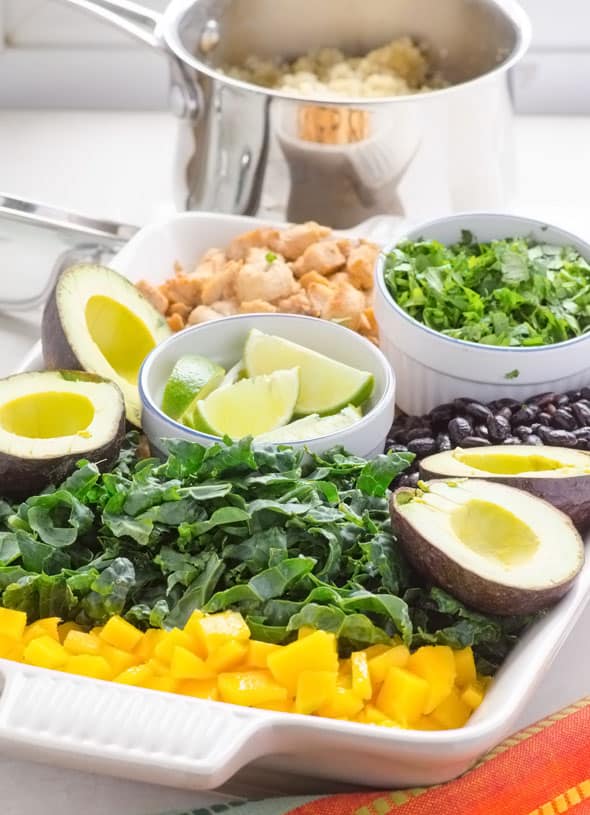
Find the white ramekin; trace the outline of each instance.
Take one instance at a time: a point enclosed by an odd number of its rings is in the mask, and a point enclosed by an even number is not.
[[[252,314],[235,316],[209,322],[179,332],[154,349],[143,363],[139,378],[139,388],[142,405],[142,427],[154,449],[162,449],[161,439],[176,438],[210,445],[220,440],[216,437],[190,429],[168,417],[160,408],[164,387],[175,363],[182,355],[190,353],[200,354],[228,368],[240,359],[248,333],[253,328],[291,340],[354,367],[371,372],[375,379],[375,387],[364,416],[357,423],[341,431],[318,438],[293,443],[293,447],[303,447],[318,453],[336,446],[342,446],[352,454],[369,457],[383,452],[387,435],[393,421],[395,402],[395,379],[392,369],[379,349],[358,334],[334,323],[297,315],[273,314]]]
[[[395,303],[385,284],[384,267],[387,254],[403,239],[416,240],[435,240],[447,245],[461,240],[461,230],[469,230],[481,242],[512,237],[531,237],[543,243],[572,246],[584,257],[590,261],[590,244],[565,230],[533,219],[511,215],[488,213],[465,213],[434,220],[414,228],[387,248],[379,257],[376,268],[375,311],[380,333],[381,349],[397,373],[397,404],[404,412],[414,415],[425,414],[437,405],[465,396],[485,402],[506,397],[523,400],[543,391],[565,391],[587,385],[590,380],[590,334],[561,343],[542,347],[510,348],[476,344],[448,337],[418,322]]]

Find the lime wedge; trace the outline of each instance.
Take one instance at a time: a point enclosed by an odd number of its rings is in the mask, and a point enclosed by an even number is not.
[[[300,370],[300,393],[294,412],[301,416],[311,414],[330,415],[338,412],[348,405],[360,405],[371,396],[374,384],[374,378],[372,374],[333,360],[328,357],[282,338],[265,334],[253,328],[248,337],[244,351],[244,363],[249,376],[268,374],[278,370],[297,366]]]
[[[358,422],[363,415],[358,407],[349,406],[337,414],[321,417],[317,414],[311,414],[284,426],[260,435],[255,438],[256,442],[290,443],[315,439],[340,431]]]
[[[241,380],[232,385],[217,389],[205,399],[197,402],[195,414],[195,429],[218,436],[226,435],[236,439],[250,435],[255,436],[278,428],[286,424],[291,420],[299,391],[299,373],[297,367],[289,370],[280,370],[267,375]]]
[[[165,386],[162,403],[162,410],[173,419],[179,419],[184,423],[187,418],[189,419],[194,409],[193,405],[196,400],[203,398],[219,385],[225,374],[225,370],[215,363],[201,356],[195,355],[185,355],[177,361]]]

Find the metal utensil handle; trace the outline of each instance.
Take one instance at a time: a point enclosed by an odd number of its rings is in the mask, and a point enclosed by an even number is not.
[[[90,12],[102,19],[113,24],[121,30],[150,46],[163,49],[164,45],[156,31],[160,22],[162,15],[131,0],[61,0],[71,5]]]

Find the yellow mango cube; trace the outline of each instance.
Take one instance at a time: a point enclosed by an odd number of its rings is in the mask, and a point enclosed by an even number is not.
[[[424,714],[430,691],[428,682],[405,669],[392,666],[389,670],[376,700],[377,707],[386,714],[388,718],[395,720],[404,726],[408,726]]]
[[[483,700],[484,696],[483,689],[479,688],[476,684],[471,684],[461,694],[461,700],[467,704],[470,709],[473,710],[477,709]]]
[[[142,632],[130,623],[118,615],[115,615],[108,620],[100,634],[101,638],[110,645],[124,651],[132,651],[138,646],[143,636]]]
[[[0,607],[0,634],[15,640],[19,640],[23,637],[27,621],[27,616],[25,612]]]
[[[177,684],[176,691],[178,694],[194,696],[194,697],[216,701],[219,697],[217,686],[217,677],[207,679],[192,679],[180,680]]]
[[[245,641],[229,640],[215,650],[207,657],[206,662],[207,668],[215,674],[228,671],[241,665],[245,661],[248,651],[248,645]]]
[[[366,723],[377,724],[381,724],[388,720],[386,715],[375,706],[371,704],[367,704],[364,709],[364,717]]]
[[[340,719],[350,719],[356,716],[360,712],[363,707],[363,702],[353,691],[340,687],[336,687],[334,693],[328,701],[317,710],[318,715],[324,717]]]
[[[156,658],[151,658],[145,663],[151,672],[155,676],[164,676],[169,675],[169,665],[161,661]]]
[[[141,662],[145,662],[153,656],[155,648],[166,636],[166,632],[161,629],[148,629],[144,634],[133,652]]]
[[[432,719],[440,725],[444,729],[453,729],[462,727],[468,720],[472,710],[460,696],[458,691],[455,687],[448,696],[434,710],[431,715]]]
[[[171,676],[176,679],[208,679],[214,677],[214,673],[201,658],[185,648],[181,646],[176,646],[173,653],[171,662],[170,671]]]
[[[206,653],[210,654],[218,648],[230,641],[244,642],[250,639],[250,632],[248,627],[240,612],[225,611],[219,613],[198,617],[190,619],[190,633],[200,645],[206,647]]]
[[[113,681],[117,683],[135,686],[143,686],[145,682],[152,678],[153,675],[149,667],[145,664],[141,664],[128,668],[115,677]]]
[[[220,699],[226,702],[254,707],[261,707],[272,702],[282,702],[287,700],[287,690],[276,683],[269,671],[258,670],[227,673],[220,673],[217,682]]]
[[[309,626],[302,626],[298,631],[297,639],[300,640],[314,633],[315,629]]]
[[[366,700],[372,698],[372,685],[368,667],[368,662],[367,657],[364,651],[360,651],[351,653],[350,661],[352,674],[352,690],[361,700]]]
[[[364,650],[368,660],[372,659],[375,657],[379,656],[388,651],[389,651],[393,644],[383,644],[381,643],[370,646]]]
[[[23,656],[24,646],[22,640],[17,640],[7,636],[0,634],[0,658],[9,659],[15,661],[21,661]]]
[[[72,629],[67,634],[63,642],[65,649],[72,655],[89,655],[100,656],[101,642],[96,636]]]
[[[23,637],[23,641],[26,645],[32,640],[38,637],[45,636],[49,636],[54,640],[59,641],[58,624],[60,622],[60,618],[56,617],[40,619],[39,620],[26,627]]]
[[[63,644],[67,636],[70,631],[81,631],[83,630],[81,626],[74,622],[67,622],[58,625],[58,633],[60,641]]]
[[[27,644],[24,650],[24,661],[32,665],[53,669],[57,669],[63,666],[66,662],[69,656],[65,648],[58,642],[50,636],[46,634],[31,641]]]
[[[368,660],[368,666],[369,674],[373,689],[376,689],[384,682],[390,668],[395,667],[401,668],[405,667],[409,659],[410,655],[409,649],[404,645],[396,645]]]
[[[421,717],[413,723],[412,727],[415,729],[425,731],[437,731],[441,730],[441,726],[429,715],[421,716]]]
[[[295,712],[303,714],[311,714],[318,710],[321,706],[325,704],[335,695],[337,684],[337,673],[328,671],[304,671],[298,676],[295,704]]]
[[[273,653],[280,650],[281,646],[271,643],[253,640],[250,640],[248,644],[248,650],[246,658],[246,667],[266,669],[268,657]]]
[[[455,660],[453,652],[449,646],[423,646],[410,656],[406,669],[426,680],[431,688],[425,708],[424,713],[429,714],[449,695],[454,685],[456,676]]]
[[[105,658],[111,667],[115,675],[119,674],[131,667],[136,665],[140,662],[137,657],[127,651],[116,648],[105,642],[100,642],[100,655]]]
[[[456,684],[460,687],[466,687],[476,681],[476,668],[472,648],[468,647],[453,652],[456,672]]]
[[[288,713],[294,712],[294,707],[293,703],[291,699],[287,699],[283,701],[277,701],[270,703],[266,703],[260,706],[266,710],[277,712]]]
[[[306,637],[283,647],[280,651],[270,655],[268,659],[268,667],[278,683],[287,689],[291,697],[296,694],[298,677],[304,671],[325,671],[338,673],[338,657],[336,647],[336,639],[334,634],[318,630]]]
[[[174,693],[177,691],[178,683],[173,677],[168,675],[164,676],[153,676],[145,680],[141,686],[148,689],[165,692]]]
[[[153,652],[154,657],[165,663],[170,664],[175,648],[180,646],[188,650],[193,650],[193,639],[184,631],[174,628],[169,631],[164,633],[164,635],[155,646]]]
[[[103,656],[81,655],[74,655],[68,657],[63,667],[64,671],[96,679],[109,680],[113,678],[114,673],[111,667]]]

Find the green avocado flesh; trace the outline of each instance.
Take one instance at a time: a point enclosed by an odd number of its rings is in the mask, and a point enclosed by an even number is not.
[[[151,333],[141,319],[123,304],[104,295],[94,295],[88,300],[85,311],[85,316],[89,334],[109,364],[117,374],[131,384],[136,384],[141,363],[156,345]]]
[[[462,544],[485,557],[497,559],[507,566],[512,566],[524,562],[534,555],[540,544],[539,538],[529,526],[513,513],[501,506],[481,499],[472,499],[451,512],[451,528]]]
[[[0,427],[10,433],[27,438],[47,439],[83,433],[94,419],[95,411],[93,404],[85,395],[63,392],[42,392],[24,395],[4,404],[0,408]]]

